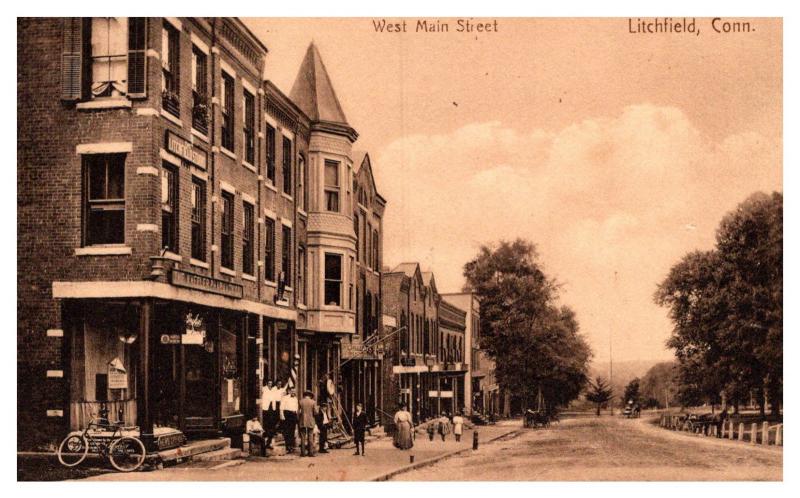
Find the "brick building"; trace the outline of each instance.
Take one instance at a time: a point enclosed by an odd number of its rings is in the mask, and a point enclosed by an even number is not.
[[[443,317],[441,308],[442,302],[432,273],[421,271],[418,263],[402,263],[390,271],[383,273],[383,314],[393,322],[395,326],[385,326],[383,333],[387,337],[383,371],[384,408],[387,412],[394,413],[400,403],[406,403],[417,421],[425,420],[440,413],[444,410],[452,412],[463,408],[464,365],[463,360],[465,313],[454,306],[447,306]]]
[[[469,408],[469,404],[464,401],[470,398],[465,396],[466,378],[469,368],[465,356],[465,333],[467,312],[444,300],[440,301],[438,313],[439,333],[439,343],[438,360],[440,367],[438,375],[438,389],[436,393],[438,412],[446,411],[450,413],[460,412]]]
[[[486,414],[499,412],[499,389],[494,376],[494,361],[486,355],[480,346],[481,335],[480,330],[480,303],[475,293],[446,293],[441,295],[444,301],[466,311],[465,328],[465,349],[468,366],[465,379],[465,400],[470,400],[466,405],[467,409]]]

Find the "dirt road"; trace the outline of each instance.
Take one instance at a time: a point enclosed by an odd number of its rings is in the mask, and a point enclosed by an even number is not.
[[[566,420],[550,429],[525,430],[515,437],[486,445],[476,452],[447,459],[432,466],[396,476],[394,480],[535,480],[539,481],[628,480],[662,480],[669,481],[692,480],[782,480],[782,449],[751,447],[744,443],[730,442],[673,433],[650,425],[644,421],[605,417]]]

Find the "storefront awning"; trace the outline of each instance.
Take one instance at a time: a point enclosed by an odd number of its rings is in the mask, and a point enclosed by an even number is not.
[[[221,308],[262,315],[281,320],[296,321],[297,317],[297,311],[290,309],[286,309],[278,306],[242,299],[236,299],[220,295],[170,285],[165,283],[145,281],[105,281],[61,282],[55,281],[52,286],[53,298],[58,299],[95,299],[128,298],[152,298],[186,302],[216,308]]]

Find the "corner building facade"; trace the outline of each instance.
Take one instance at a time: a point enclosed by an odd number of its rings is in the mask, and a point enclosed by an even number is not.
[[[18,368],[18,449],[52,448],[69,430],[81,427],[105,405],[111,417],[139,427],[149,450],[178,445],[185,435],[241,434],[246,418],[257,412],[261,381],[265,376],[288,379],[296,356],[297,282],[297,197],[292,195],[297,133],[286,127],[283,167],[269,185],[262,77],[267,49],[239,20],[211,18],[49,18],[18,20]],[[270,240],[265,228],[270,217],[279,228]]]

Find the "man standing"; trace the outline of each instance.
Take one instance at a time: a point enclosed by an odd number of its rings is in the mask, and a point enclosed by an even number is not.
[[[287,390],[287,394],[282,397],[280,403],[280,417],[282,425],[284,440],[287,454],[293,453],[296,445],[295,436],[295,432],[297,427],[298,413],[298,402],[293,388],[289,387]]]
[[[322,402],[316,416],[316,423],[319,430],[319,453],[328,453],[326,448],[327,444],[327,433],[330,422],[327,412],[327,402]]]
[[[305,391],[302,399],[299,403],[299,426],[301,443],[300,456],[314,457],[313,444],[313,431],[316,423],[315,416],[319,410],[311,392]]]
[[[279,410],[280,412],[280,402],[281,398],[285,393],[284,389],[274,385],[272,380],[268,380],[266,385],[262,389],[261,401],[263,418],[265,429],[265,443],[267,449],[272,449],[272,440],[276,432],[280,419]]]
[[[352,423],[354,436],[354,440],[356,447],[356,451],[353,455],[358,455],[365,456],[365,433],[369,425],[368,418],[364,412],[362,403],[357,403],[355,412],[353,416]]]

